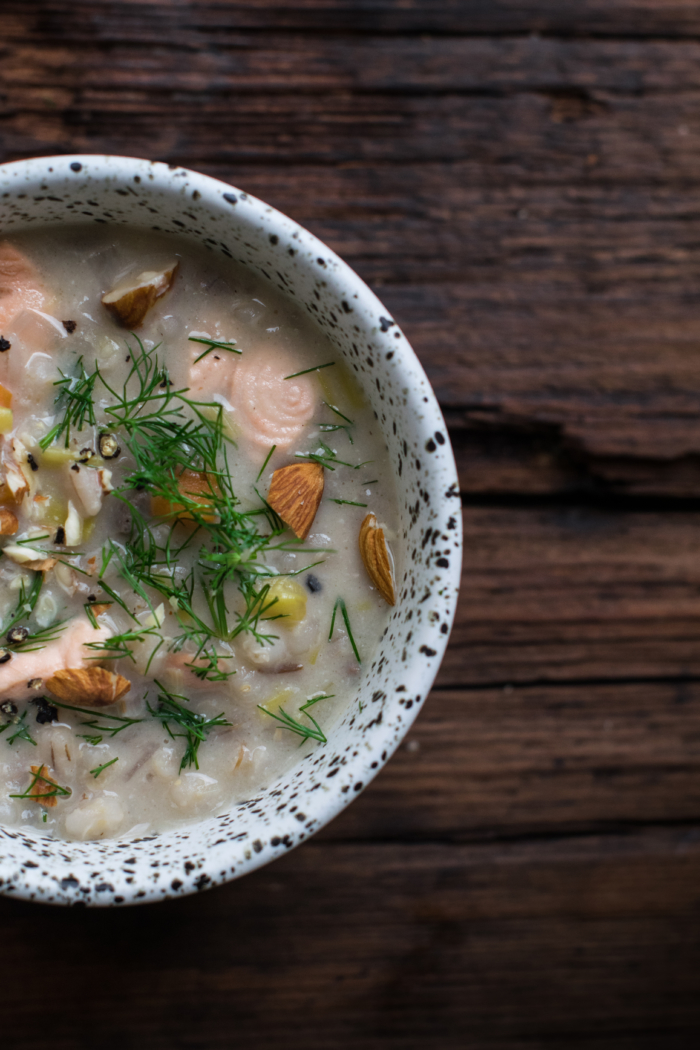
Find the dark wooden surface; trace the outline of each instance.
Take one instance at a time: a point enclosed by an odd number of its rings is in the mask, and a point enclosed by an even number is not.
[[[121,912],[76,914],[0,899],[3,969],[1,1043],[10,1050],[223,1050],[232,1047],[362,1050],[676,1050],[700,1046],[700,5],[686,0],[0,0],[0,160],[71,151],[115,152],[181,163],[232,181],[289,213],[336,249],[379,293],[412,340],[445,407],[461,473],[466,541],[463,591],[453,641],[431,699],[401,751],[358,801],[311,843],[258,874],[195,899]]]

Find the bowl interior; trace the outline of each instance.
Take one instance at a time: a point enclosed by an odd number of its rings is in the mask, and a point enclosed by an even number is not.
[[[54,903],[116,904],[152,900],[199,890],[241,875],[303,841],[349,803],[375,775],[408,730],[428,692],[445,649],[455,609],[461,564],[461,514],[454,461],[443,418],[420,364],[393,319],[362,281],[329,249],[295,222],[244,192],[188,170],[130,158],[71,156],[39,159],[0,166],[0,235],[38,226],[71,223],[127,224],[184,236],[250,268],[303,307],[326,334],[358,378],[378,418],[395,469],[401,524],[397,604],[372,666],[365,669],[356,696],[340,722],[330,732],[328,744],[312,752],[256,798],[233,805],[227,813],[169,832],[139,839],[77,843],[42,838],[33,832],[0,827],[0,891]]]

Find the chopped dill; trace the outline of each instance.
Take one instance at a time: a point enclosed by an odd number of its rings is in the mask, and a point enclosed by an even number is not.
[[[241,350],[236,348],[236,341],[225,342],[190,336],[189,341],[207,346],[206,350],[196,357],[193,363],[196,364],[214,350],[218,349],[238,354],[242,354]]]
[[[143,722],[143,718],[131,718],[113,715],[102,711],[98,715],[92,710],[64,703],[52,698],[51,702],[53,706],[74,711],[91,717],[87,720],[82,721],[79,725],[95,730],[99,733],[106,734],[112,737],[133,725]],[[90,742],[100,742],[103,737],[89,736],[83,737]],[[116,723],[116,725],[102,725],[98,723],[101,718]]]
[[[273,454],[277,446],[273,444],[256,478],[256,483],[259,481]]]
[[[200,745],[214,729],[233,725],[222,714],[210,719],[183,706],[189,702],[187,697],[170,692],[157,681],[155,683],[159,690],[157,707],[153,708],[147,701],[149,713],[161,722],[172,739],[183,738],[187,740],[179,771],[194,765],[199,770],[198,755]],[[174,732],[170,724],[180,728],[183,732]]]
[[[58,796],[68,797],[72,794],[70,789],[61,786],[48,777],[43,775],[45,767],[42,763],[37,772],[32,774],[32,780],[26,791],[20,794],[12,794],[8,797],[20,799],[30,799],[34,802],[44,798],[54,798]],[[39,793],[33,793],[35,788],[41,782],[42,785],[47,785],[48,789]]]
[[[300,712],[305,711],[310,707],[321,701],[328,700],[334,698],[336,694],[322,694],[308,698],[306,703],[299,707]]]
[[[4,725],[0,726],[0,735],[9,729],[15,730],[8,738],[8,744],[13,745],[17,739],[30,743],[34,746],[38,746],[36,742],[31,736],[26,721],[27,712],[25,710],[18,720]]]
[[[93,776],[96,780],[100,776],[103,771],[118,762],[119,758],[118,756],[111,760],[89,771]]]
[[[67,620],[63,620],[54,623],[48,627],[29,634],[24,641],[16,643],[7,643],[14,653],[25,653],[38,651],[57,639],[65,628]]]
[[[339,459],[336,450],[330,448],[325,442],[321,441],[319,445],[319,449],[315,452],[295,453],[295,458],[309,460],[317,463],[334,472],[336,466],[346,466],[354,469],[358,469],[372,461],[367,461],[357,464],[353,464]]]
[[[327,743],[327,738],[313,716],[304,711],[304,715],[312,723],[311,727],[301,722],[290,715],[280,707],[278,713],[273,712],[262,705],[257,705],[260,710],[281,724],[285,728],[302,738],[299,747],[307,740],[314,740],[323,744]]]
[[[314,366],[310,368],[297,372],[287,376],[283,377],[285,381],[286,380],[290,379],[326,368],[335,365],[335,362],[328,362],[318,366]]]
[[[347,505],[361,507],[366,508],[369,504],[347,500],[332,498],[328,501],[335,503],[339,505]]]
[[[337,609],[340,609],[341,613],[353,651],[358,662],[361,663],[361,659],[352,631],[345,601],[340,597],[336,600],[333,611],[328,639],[332,640],[335,625]]]
[[[55,400],[56,406],[64,411],[63,419],[50,430],[39,443],[41,449],[45,450],[65,435],[65,447],[69,447],[71,427],[80,432],[87,424],[92,426],[96,425],[94,406],[94,389],[99,373],[97,369],[90,375],[86,372],[81,355],[76,364],[76,374],[71,376],[59,371],[61,378],[53,383],[60,388]]]
[[[25,585],[25,580],[21,578],[17,606],[9,621],[2,626],[2,633],[5,634],[20,621],[25,618],[34,610],[40,594],[43,583],[43,573],[37,572],[33,574],[32,581],[28,591]]]

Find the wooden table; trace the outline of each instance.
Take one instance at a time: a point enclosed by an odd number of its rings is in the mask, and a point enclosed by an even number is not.
[[[379,293],[419,353],[447,413],[463,486],[466,541],[463,591],[453,641],[430,702],[398,755],[358,801],[310,844],[253,876],[199,897],[143,909],[76,914],[0,899],[3,968],[0,1040],[6,1050],[222,1050],[230,1048],[329,1050],[570,1050],[676,1050],[700,1043],[700,5],[686,0],[4,0],[0,4],[0,159],[78,151],[140,155],[196,168],[242,186],[296,218],[339,252]]]

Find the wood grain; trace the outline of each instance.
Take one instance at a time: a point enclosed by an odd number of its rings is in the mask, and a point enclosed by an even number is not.
[[[465,553],[462,594],[451,645],[435,688],[400,751],[359,799],[310,844],[256,875],[204,896],[116,914],[49,911],[0,898],[4,950],[3,1041],[14,1050],[113,1050],[223,1050],[235,1045],[313,1050],[694,1050],[700,1037],[698,920],[700,861],[700,326],[698,287],[700,276],[700,8],[695,0],[247,0],[5,0],[0,7],[0,160],[78,151],[142,155],[196,168],[245,188],[299,220],[339,252],[378,292],[415,347],[446,410],[464,494]],[[31,984],[38,950],[56,963],[49,982]]]
[[[541,842],[470,846],[312,843],[255,876],[197,898],[123,912],[41,911],[41,943],[60,949],[61,964],[37,996],[26,988],[37,950],[37,913],[34,907],[2,899],[3,944],[12,964],[5,977],[5,1000],[16,1005],[12,1050],[44,1050],[47,1030],[56,1050],[79,1050],[93,1044],[96,1031],[103,1050],[147,1044],[154,1050],[228,1050],[233,1043],[275,1050],[281,1046],[356,1048],[485,1047],[507,1050],[524,1046],[643,1048],[690,1048],[700,1020],[697,940],[688,936],[688,922],[697,923],[700,850],[697,828]]]

